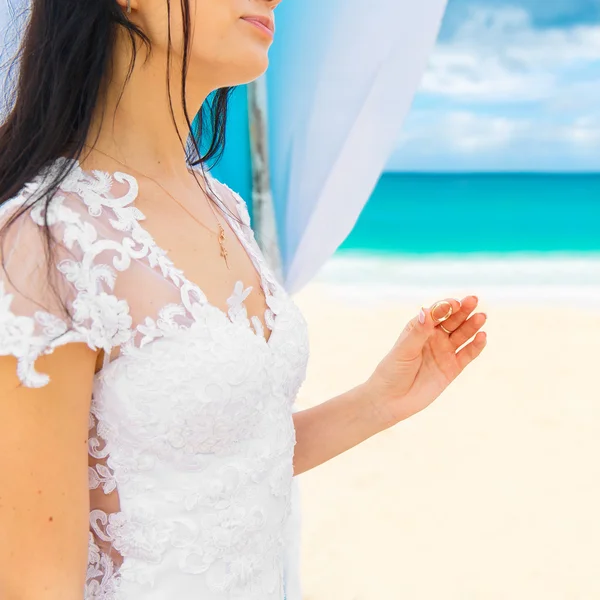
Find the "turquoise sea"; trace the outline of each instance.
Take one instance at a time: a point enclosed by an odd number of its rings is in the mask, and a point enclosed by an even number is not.
[[[480,254],[503,256],[520,254],[557,253],[579,254],[600,253],[600,174],[386,174],[382,177],[351,235],[342,246],[338,254],[350,252],[419,256],[447,254],[467,255]]]

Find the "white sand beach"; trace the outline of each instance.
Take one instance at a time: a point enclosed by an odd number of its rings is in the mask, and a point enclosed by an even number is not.
[[[557,294],[561,302],[540,302],[534,297],[487,297],[477,289],[466,290],[479,294],[488,317],[489,345],[484,354],[432,408],[301,478],[303,501],[303,576],[305,600],[596,600],[600,596],[600,305],[586,299],[600,296],[600,288],[588,287],[583,294]],[[308,377],[299,400],[301,408],[320,402],[364,380],[395,341],[405,323],[419,310],[419,303],[383,294],[375,287],[358,290],[318,280],[296,297],[311,329],[312,356]],[[438,300],[424,288],[422,302]]]

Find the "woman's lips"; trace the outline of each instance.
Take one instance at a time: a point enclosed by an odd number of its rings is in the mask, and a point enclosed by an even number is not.
[[[274,35],[275,29],[273,21],[268,18],[264,17],[256,16],[250,16],[248,17],[244,17],[241,19],[253,25],[258,29],[273,39]]]

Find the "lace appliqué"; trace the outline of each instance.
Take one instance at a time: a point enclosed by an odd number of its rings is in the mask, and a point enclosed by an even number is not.
[[[64,225],[63,241],[70,251],[77,242],[83,255],[81,261],[64,261],[57,265],[68,281],[74,284],[76,295],[72,303],[72,320],[71,327],[62,319],[41,310],[34,313],[33,317],[15,316],[11,311],[14,295],[6,293],[4,284],[0,281],[0,355],[14,355],[18,361],[18,377],[28,387],[42,387],[49,382],[48,376],[37,372],[34,365],[39,356],[53,352],[59,346],[75,342],[84,342],[94,350],[102,348],[108,351],[114,346],[127,341],[131,335],[131,320],[128,304],[104,290],[103,284],[109,292],[113,289],[115,277],[113,271],[104,265],[93,266],[94,258],[103,242],[97,240],[96,232],[90,224],[83,222],[77,214],[63,205],[64,199],[58,195],[53,201],[47,215],[41,206],[31,209],[31,217],[36,224],[41,226],[46,218],[50,226]]]

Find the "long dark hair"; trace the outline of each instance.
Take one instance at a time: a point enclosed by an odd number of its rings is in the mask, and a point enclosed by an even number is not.
[[[97,108],[102,105],[111,70],[118,35],[121,30],[127,34],[131,43],[132,55],[127,81],[131,75],[140,49],[151,52],[151,41],[142,30],[129,20],[116,0],[33,0],[23,41],[11,68],[19,69],[15,84],[4,102],[11,107],[8,116],[0,127],[0,206],[13,197],[45,168],[61,157],[78,159],[83,152]],[[216,162],[224,151],[228,100],[232,87],[217,90],[201,109],[192,123],[185,100],[191,33],[190,0],[180,0],[183,23],[183,70],[180,84],[181,100],[189,131],[178,133],[188,161],[194,166]],[[51,180],[44,182],[43,191],[36,195],[35,203],[51,204],[53,196],[73,167],[74,161],[63,161]],[[44,232],[48,252],[52,253],[53,240],[47,222]],[[4,231],[26,210],[28,206],[9,219]],[[165,0],[170,18],[173,0]],[[171,76],[168,71],[169,98],[172,90]],[[169,28],[169,54],[172,50],[171,32]],[[174,110],[171,102],[171,114],[175,125]]]

